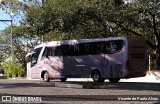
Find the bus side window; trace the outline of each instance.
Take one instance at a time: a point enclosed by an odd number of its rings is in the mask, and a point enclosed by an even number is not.
[[[54,52],[54,56],[59,56],[60,52],[60,46],[56,46]]]
[[[125,42],[122,40],[117,40],[115,44],[117,45],[116,50],[118,52],[122,50],[123,46],[125,46]]]
[[[94,47],[92,51],[94,52],[93,55],[98,54],[99,54],[103,53],[104,49],[103,51],[104,46],[103,42],[97,42],[93,44],[93,48]]]
[[[47,55],[50,56],[54,56],[54,50],[53,52],[54,49],[52,47],[48,47],[47,51]]]
[[[106,49],[106,54],[113,54],[122,50],[123,46],[124,45],[123,40],[111,40],[113,41],[108,41],[105,43],[106,47],[105,45]]]
[[[111,48],[111,47],[109,42],[106,42],[105,45],[105,51],[106,49],[105,53],[108,54],[112,53],[110,52]]]
[[[78,56],[79,54],[79,44],[75,44],[74,47],[74,56]]]
[[[46,58],[49,58],[49,56],[53,56],[53,52],[51,47],[46,47],[44,51],[42,56],[42,60]]]

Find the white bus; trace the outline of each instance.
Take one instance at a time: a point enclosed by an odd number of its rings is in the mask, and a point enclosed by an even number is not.
[[[102,82],[106,79],[107,79],[111,82],[119,82],[120,78],[124,78],[141,77],[146,75],[146,63],[147,49],[145,41],[142,37],[110,37],[112,38],[92,39],[70,40],[57,41],[53,41],[41,44],[35,47],[33,52],[30,53],[26,55],[27,60],[29,64],[27,65],[29,74],[28,75],[32,78],[40,78],[44,80],[45,81],[50,81],[50,79],[59,79],[63,82],[65,82],[67,78],[92,78],[94,82]]]

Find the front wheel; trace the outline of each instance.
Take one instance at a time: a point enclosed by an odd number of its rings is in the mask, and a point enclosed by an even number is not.
[[[60,79],[62,83],[63,82],[64,82],[68,79],[66,78],[62,78]]]
[[[111,78],[108,80],[112,83],[118,83],[120,79],[121,78]]]
[[[92,78],[94,82],[104,82],[105,79],[100,77],[102,76],[101,75],[99,71],[95,71],[94,73],[93,71]]]
[[[43,78],[45,82],[49,82],[50,80],[49,75],[50,74],[46,71],[44,75],[44,78]]]

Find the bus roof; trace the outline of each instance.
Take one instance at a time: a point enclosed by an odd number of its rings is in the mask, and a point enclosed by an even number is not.
[[[110,37],[108,38],[100,38],[90,39],[86,39],[72,40],[66,40],[52,41],[45,43],[40,44],[35,47],[34,49],[46,46],[50,46],[48,47],[52,46],[67,45],[68,44],[73,45],[77,43],[85,43],[94,42],[105,41],[110,40],[114,40],[123,39],[124,40],[128,37]]]
[[[42,43],[36,46],[35,47],[34,49],[46,46],[46,43]]]
[[[83,43],[96,42],[102,41],[113,40],[123,39],[123,40],[127,38],[125,37],[111,37],[109,38],[100,38],[90,39],[86,39],[72,40],[64,40],[56,41],[52,41],[47,43],[46,46],[52,46],[63,45],[68,44],[73,45],[77,43]]]

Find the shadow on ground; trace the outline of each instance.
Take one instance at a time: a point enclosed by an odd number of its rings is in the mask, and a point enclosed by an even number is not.
[[[0,82],[0,88],[5,89],[20,88],[37,87],[55,87],[55,83],[72,84],[76,84],[83,85],[83,88],[86,89],[109,89],[126,90],[146,90],[150,91],[148,90],[155,91],[160,91],[160,83],[150,83],[134,82],[127,82],[111,83],[107,82],[101,83],[87,82],[83,82],[69,81],[65,82],[55,81],[53,80],[50,82],[36,81],[31,81],[25,80],[17,81],[15,80],[11,81],[7,81],[7,80],[3,82]]]

